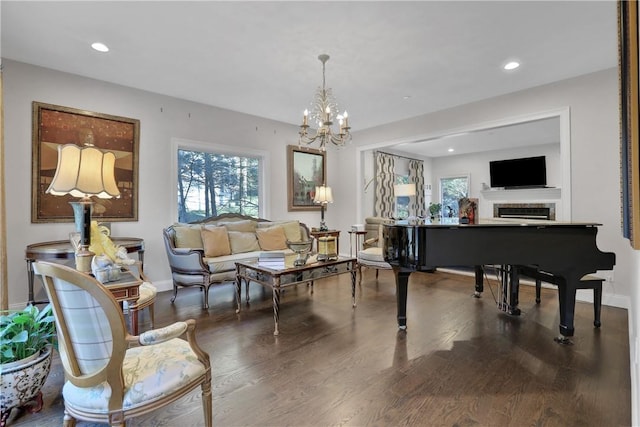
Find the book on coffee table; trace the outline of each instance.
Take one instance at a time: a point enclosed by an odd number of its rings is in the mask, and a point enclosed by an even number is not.
[[[264,252],[260,253],[258,260],[258,265],[269,268],[274,269],[285,269],[285,256],[284,252],[279,252]]]

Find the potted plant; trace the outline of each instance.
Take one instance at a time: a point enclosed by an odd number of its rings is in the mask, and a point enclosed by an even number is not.
[[[430,214],[431,222],[435,222],[439,219],[442,206],[440,203],[430,203],[428,209]]]
[[[40,311],[37,306],[30,305],[20,311],[8,312],[4,311],[0,313],[0,373],[1,377],[0,392],[0,405],[1,417],[0,424],[4,425],[12,409],[16,407],[28,406],[31,412],[38,412],[42,406],[42,396],[41,389],[47,379],[50,369],[54,345],[56,341],[55,319],[49,304]]]

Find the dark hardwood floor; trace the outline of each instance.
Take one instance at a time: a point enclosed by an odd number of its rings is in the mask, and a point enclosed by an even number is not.
[[[236,316],[233,286],[229,283],[211,290],[209,311],[201,310],[201,293],[195,289],[182,289],[175,304],[169,303],[170,292],[160,294],[156,303],[156,324],[161,327],[175,320],[197,318],[199,344],[212,355],[214,426],[628,426],[631,422],[628,328],[626,310],[603,306],[601,330],[593,328],[593,307],[587,303],[577,303],[574,344],[566,347],[552,341],[558,332],[559,316],[555,289],[543,289],[541,305],[535,305],[533,288],[522,285],[520,299],[521,317],[511,317],[498,311],[488,286],[481,299],[471,298],[474,278],[446,273],[417,273],[410,276],[407,332],[397,331],[395,285],[392,271],[381,271],[377,282],[373,270],[366,270],[361,287],[357,291],[357,308],[352,309],[348,274],[316,282],[313,295],[305,285],[288,289],[281,299],[280,336],[273,337],[271,294],[257,285],[251,284],[251,305]],[[62,425],[63,404],[60,392],[64,377],[57,358],[44,389],[45,408],[35,415],[14,410],[8,426]],[[199,393],[193,392],[178,402],[152,414],[129,421],[128,426],[200,426],[203,422]],[[148,313],[142,313],[142,330],[148,328]],[[93,426],[80,421],[79,426]]]

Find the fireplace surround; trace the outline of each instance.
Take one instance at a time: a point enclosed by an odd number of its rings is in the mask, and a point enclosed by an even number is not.
[[[507,218],[530,219],[556,221],[556,203],[493,203],[493,218]]]

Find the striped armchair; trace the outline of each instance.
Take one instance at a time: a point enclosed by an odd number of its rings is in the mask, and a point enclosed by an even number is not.
[[[107,423],[113,426],[124,426],[127,419],[150,412],[175,401],[197,387],[201,387],[204,412],[204,425],[212,426],[211,373],[209,355],[198,346],[195,339],[195,320],[177,322],[164,328],[148,331],[138,336],[128,335],[123,314],[117,302],[108,290],[92,277],[63,265],[37,261],[34,265],[34,271],[41,276],[55,315],[59,342],[59,352],[64,369],[66,381],[62,391],[65,406],[64,427],[72,427],[77,420]],[[178,338],[185,333],[187,340]]]

